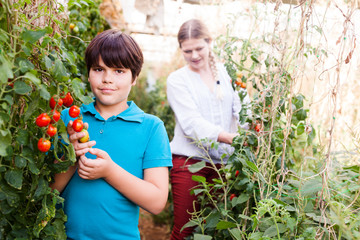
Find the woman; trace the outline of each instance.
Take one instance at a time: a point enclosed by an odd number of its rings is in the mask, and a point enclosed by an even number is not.
[[[187,167],[200,161],[206,161],[210,167],[208,154],[217,167],[221,167],[221,156],[225,153],[230,154],[233,150],[231,146],[234,137],[238,135],[237,130],[240,111],[241,107],[238,93],[233,90],[230,77],[221,63],[216,63],[211,48],[212,39],[206,26],[200,21],[195,18],[184,23],[180,28],[178,34],[179,45],[187,65],[171,73],[167,80],[167,97],[170,105],[175,114],[176,121],[174,137],[170,144],[173,157],[173,167],[170,173],[174,206],[174,223],[171,240],[181,239],[192,234],[193,228],[180,229],[190,220],[191,216],[188,212],[194,212],[193,202],[197,197],[190,194],[191,189],[198,184],[192,180],[192,173],[188,171]],[[214,169],[204,168],[195,175],[202,175],[210,182],[215,178],[219,177]],[[201,139],[220,142],[218,149],[211,149],[209,141],[202,141],[202,146],[197,145]]]

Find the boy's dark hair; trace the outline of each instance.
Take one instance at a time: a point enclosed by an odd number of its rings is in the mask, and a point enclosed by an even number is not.
[[[85,52],[85,59],[87,67],[88,73],[89,74],[91,67],[99,66],[99,62],[100,56],[107,67],[119,68],[130,69],[132,73],[132,80],[134,81],[139,74],[141,70],[143,62],[143,55],[141,49],[132,37],[124,33],[119,30],[113,29],[109,29],[97,35],[90,43],[87,48]]]

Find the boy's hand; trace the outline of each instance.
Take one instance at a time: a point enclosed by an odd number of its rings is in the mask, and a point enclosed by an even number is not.
[[[85,136],[85,133],[83,132],[75,132],[73,128],[72,127],[73,121],[69,121],[68,125],[67,126],[67,131],[69,135],[69,139],[71,143],[74,147],[77,158],[78,157],[88,152],[90,148],[94,146],[97,143],[94,141],[89,141],[84,143],[80,143],[79,140],[81,138]],[[88,123],[85,122],[84,124],[84,128],[87,129],[88,129]]]
[[[100,178],[105,178],[109,175],[110,175],[111,170],[114,169],[114,163],[108,154],[108,153],[102,150],[94,148],[90,148],[89,151],[92,154],[97,156],[97,158],[95,159],[90,159],[82,155],[79,160],[78,173],[81,178],[85,179],[92,180]]]

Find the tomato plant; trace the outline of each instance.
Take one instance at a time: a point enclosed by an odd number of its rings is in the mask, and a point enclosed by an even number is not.
[[[11,1],[7,0],[0,0],[0,101],[0,239],[66,239],[64,224],[66,217],[62,209],[55,206],[62,204],[63,200],[57,191],[53,191],[50,187],[54,174],[65,170],[76,161],[74,149],[69,142],[65,126],[62,120],[58,118],[62,101],[60,97],[62,93],[71,93],[72,101],[69,105],[74,104],[89,103],[93,100],[88,94],[85,81],[86,77],[86,68],[83,59],[86,42],[107,26],[104,19],[99,17],[98,1],[69,0],[66,7],[56,0],[40,1],[26,0]],[[84,28],[74,37],[69,28],[69,18],[74,19],[75,11],[79,11],[77,25],[83,24]],[[53,106],[52,95],[57,109],[51,112]],[[71,9],[72,13],[69,17],[67,9]],[[50,99],[52,103],[50,108]],[[53,123],[49,125],[52,119]]]

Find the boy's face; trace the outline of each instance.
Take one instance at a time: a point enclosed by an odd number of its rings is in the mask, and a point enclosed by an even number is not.
[[[110,68],[104,64],[102,59],[100,56],[99,62],[99,66],[94,66],[90,68],[88,80],[90,84],[92,91],[96,98],[96,103],[98,107],[107,106],[118,107],[123,108],[127,108],[127,99],[130,92],[132,86],[136,85],[136,79],[132,82],[132,74],[130,69]]]

